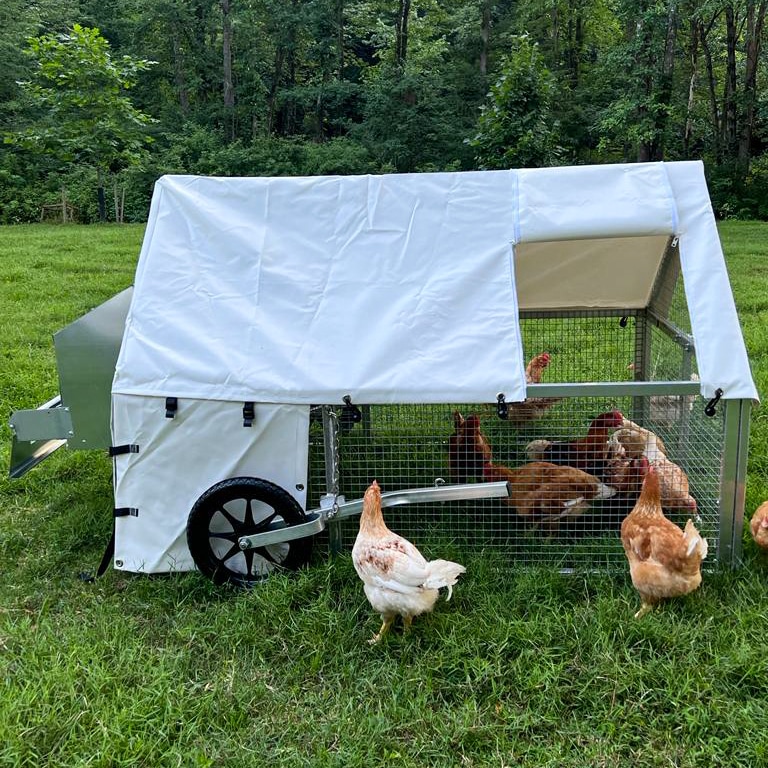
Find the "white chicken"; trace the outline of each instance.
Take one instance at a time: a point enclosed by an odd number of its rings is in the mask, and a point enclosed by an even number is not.
[[[402,616],[404,627],[408,630],[414,617],[431,610],[437,600],[440,588],[448,588],[447,601],[451,598],[453,585],[465,570],[464,566],[445,560],[427,561],[411,542],[389,530],[384,522],[381,507],[381,491],[375,479],[365,492],[359,530],[352,552],[353,565],[364,586],[364,590],[369,603],[381,616],[383,622],[379,631],[369,642],[375,644],[389,631],[397,616]]]
[[[649,416],[651,421],[659,425],[670,426],[679,424],[686,411],[692,411],[696,400],[696,395],[685,395],[681,396],[667,395],[651,395],[650,400],[650,407]],[[694,372],[690,374],[689,381],[700,382],[698,374]],[[630,363],[627,368],[633,372],[636,367],[634,363]]]
[[[615,455],[636,461],[642,456],[646,457],[650,465],[656,468],[660,484],[662,505],[667,509],[684,510],[697,514],[697,501],[690,495],[689,480],[682,468],[667,458],[665,446],[659,437],[652,432],[625,418],[622,428],[613,433],[608,445]]]

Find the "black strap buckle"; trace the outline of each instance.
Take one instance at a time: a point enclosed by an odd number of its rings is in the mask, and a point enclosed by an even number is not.
[[[138,508],[126,507],[120,508],[115,508],[113,512],[114,517],[125,517],[129,516],[134,517],[138,517],[139,513]]]
[[[175,397],[166,397],[165,402],[165,417],[170,419],[174,418],[176,413],[178,409],[178,399]]]
[[[110,446],[108,449],[108,453],[109,457],[113,457],[133,453],[139,453],[139,445],[135,444],[124,444],[126,445],[114,446]]]
[[[243,416],[243,427],[252,427],[255,416],[255,411],[254,402],[246,401],[243,406],[242,414]]]

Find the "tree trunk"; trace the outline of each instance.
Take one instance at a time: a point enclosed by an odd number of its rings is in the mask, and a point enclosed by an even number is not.
[[[337,35],[338,57],[338,68],[337,77],[339,81],[343,80],[344,74],[345,59],[344,54],[344,0],[337,0]]]
[[[755,110],[757,98],[757,72],[760,55],[762,36],[767,4],[766,0],[761,0],[756,8],[754,0],[748,3],[745,36],[745,49],[746,55],[744,79],[744,86],[737,155],[739,164],[745,175],[749,169],[751,154],[751,147],[755,121]]]
[[[642,91],[643,97],[637,107],[638,123],[647,125],[650,121],[647,103],[652,97],[654,92],[654,83],[653,70],[651,63],[654,43],[651,31],[642,16],[637,22],[635,34],[640,40],[638,48],[638,64],[643,72],[642,83]],[[639,141],[637,149],[637,162],[649,162],[653,156],[652,138]]]
[[[677,31],[677,13],[676,0],[671,0],[668,9],[664,52],[660,74],[658,91],[659,101],[664,107],[659,113],[657,119],[657,138],[653,159],[659,161],[664,159],[664,141],[669,120],[669,109],[672,103],[673,95],[673,80]]]
[[[98,206],[99,222],[102,223],[106,222],[106,206],[104,182],[104,175],[102,170],[98,170],[97,175],[97,196]]]
[[[286,86],[291,92],[296,86],[296,35],[294,29],[291,38],[291,43],[287,50],[287,69]],[[282,111],[282,135],[289,136],[294,134],[297,120],[296,121],[297,103],[295,99],[289,99],[287,105]]]
[[[549,36],[551,40],[552,50],[551,54],[553,61],[559,62],[560,58],[560,18],[558,4],[553,2],[550,17],[550,24],[551,26]]]
[[[691,74],[689,82],[686,116],[683,141],[683,151],[685,159],[690,156],[691,143],[693,131],[693,115],[696,87],[698,76],[699,37],[700,35],[701,23],[698,19],[692,18],[690,24],[690,54]]]
[[[187,88],[184,70],[184,57],[182,51],[181,43],[178,35],[174,32],[172,36],[173,69],[174,73],[174,81],[179,100],[179,104],[182,115],[186,117],[189,111],[189,93]]]
[[[125,190],[125,185],[120,185],[118,176],[116,174],[113,179],[113,192],[114,202],[115,222],[119,224],[124,223],[124,212]]]
[[[722,134],[722,117],[719,106],[712,54],[709,46],[708,37],[709,32],[713,27],[719,13],[712,18],[706,29],[700,28],[700,40],[705,59],[707,74],[707,81],[712,119],[714,142],[715,156],[717,164],[721,164],[723,160]]]
[[[408,35],[408,26],[411,4],[411,0],[399,0],[399,5],[398,14],[396,22],[396,38],[395,61],[397,67],[402,71],[405,67],[407,57]]]
[[[573,43],[571,53],[571,81],[574,88],[578,87],[580,81],[582,52],[584,45],[584,21],[581,7],[577,7],[575,13]]]
[[[481,75],[486,76],[487,74],[489,44],[492,21],[490,0],[484,0],[481,11],[481,27],[480,32],[481,46],[479,60],[479,68]]]
[[[723,146],[727,159],[735,159],[737,152],[737,106],[736,101],[737,79],[737,51],[738,37],[736,15],[733,5],[729,4],[725,7],[726,27],[726,71],[722,113],[723,117]]]
[[[232,23],[230,13],[230,0],[220,0],[220,5],[222,12],[222,40],[223,72],[223,99],[225,110],[232,113],[230,117],[230,138],[234,139],[235,135],[234,114],[235,97],[234,92],[232,70]]]
[[[315,140],[319,143],[324,139],[324,116],[323,93],[326,83],[327,77],[324,75],[322,83],[317,93],[315,107]]]
[[[268,110],[266,128],[266,135],[268,136],[272,134],[275,128],[276,106],[276,97],[282,75],[283,63],[284,63],[285,53],[283,46],[278,45],[275,52],[275,60],[273,70],[273,74],[268,101]]]

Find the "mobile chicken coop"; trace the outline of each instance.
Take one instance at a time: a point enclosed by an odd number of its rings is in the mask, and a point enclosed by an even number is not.
[[[73,448],[108,447],[114,459],[115,568],[148,573],[199,569],[216,579],[249,582],[279,566],[294,568],[308,561],[315,536],[333,550],[350,547],[355,536],[361,495],[374,478],[384,490],[389,525],[427,550],[443,545],[498,553],[510,562],[550,564],[563,569],[612,567],[624,563],[617,525],[634,501],[628,489],[575,506],[554,525],[521,513],[510,499],[508,483],[484,482],[483,466],[519,467],[530,459],[532,441],[561,441],[585,435],[596,415],[613,410],[651,433],[682,475],[692,503],[670,504],[667,513],[675,521],[693,513],[710,544],[710,562],[735,566],[740,553],[750,409],[757,399],[700,162],[683,162],[478,172],[306,178],[223,178],[168,176],[158,180],[133,287],[59,332],[55,338],[62,394],[39,409],[14,413],[13,474],[20,475],[65,441]],[[455,457],[459,421],[475,416],[484,434],[484,455]],[[536,372],[526,363],[544,352],[547,365]]]

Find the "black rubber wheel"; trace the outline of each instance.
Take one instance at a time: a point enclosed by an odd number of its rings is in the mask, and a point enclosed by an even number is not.
[[[187,544],[194,561],[199,570],[218,584],[231,583],[240,586],[249,586],[265,578],[276,569],[296,570],[309,562],[312,546],[312,536],[242,552],[237,542],[240,537],[266,531],[273,523],[282,521],[289,526],[306,522],[306,515],[294,497],[278,485],[263,479],[251,477],[236,477],[219,482],[204,492],[195,503],[189,515],[187,526]]]

